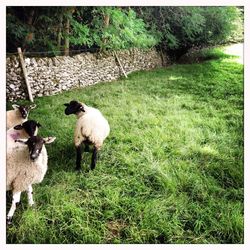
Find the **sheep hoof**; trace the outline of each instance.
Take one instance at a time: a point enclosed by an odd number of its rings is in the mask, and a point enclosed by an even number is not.
[[[33,202],[34,203],[29,203],[29,205],[32,209],[33,208],[35,207],[35,203]]]
[[[11,225],[12,223],[12,217],[8,216],[7,215],[6,223],[7,221],[7,225]]]
[[[90,170],[94,170],[95,168],[95,166],[90,165]]]

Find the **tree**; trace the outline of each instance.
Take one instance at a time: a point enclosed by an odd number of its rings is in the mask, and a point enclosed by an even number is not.
[[[132,47],[136,47],[143,48],[152,47],[157,44],[157,39],[146,30],[145,24],[142,19],[138,18],[135,12],[131,9],[123,9],[115,7],[101,7],[95,9],[93,12],[94,17],[93,22],[93,33],[94,31],[93,37],[94,41],[102,50],[113,49],[127,49]]]
[[[150,32],[153,34],[157,32],[160,34],[160,41],[157,46],[165,51],[173,57],[177,58],[188,51],[188,50],[194,46],[204,46],[226,43],[234,32],[241,33],[240,28],[242,25],[241,13],[239,8],[231,6],[229,7],[195,7],[189,6],[185,7],[169,6],[165,6],[163,7],[135,7],[135,9],[138,14],[151,28]]]
[[[166,51],[172,57],[177,58],[194,46],[203,46],[214,45],[227,42],[240,36],[243,40],[243,27],[242,23],[243,17],[243,9],[232,6],[227,7],[194,7],[190,6],[184,7],[177,6],[137,7],[91,7],[82,6],[78,7],[7,7],[7,52],[16,52],[16,47],[22,47],[27,51],[51,51],[51,55],[61,55],[60,51],[64,49],[64,54],[69,55],[70,50],[79,50],[94,49],[109,50],[126,49],[135,47],[142,48],[149,48],[155,46],[159,49]]]

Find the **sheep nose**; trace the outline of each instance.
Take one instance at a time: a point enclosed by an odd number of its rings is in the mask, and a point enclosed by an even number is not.
[[[31,154],[30,157],[33,162],[36,158],[36,154]]]

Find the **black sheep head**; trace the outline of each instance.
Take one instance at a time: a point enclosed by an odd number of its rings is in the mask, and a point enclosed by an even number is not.
[[[14,110],[18,109],[20,113],[22,118],[25,119],[27,118],[30,110],[35,108],[36,106],[35,104],[29,105],[18,105],[15,104],[11,106],[15,109]]]
[[[35,135],[37,134],[37,130],[40,126],[41,127],[40,123],[37,122],[33,120],[29,120],[21,124],[15,126],[14,129],[16,130],[20,130],[24,129],[25,131],[30,137]]]
[[[39,156],[42,150],[43,145],[45,144],[49,144],[53,142],[56,138],[57,137],[49,137],[43,138],[39,136],[33,136],[27,139],[19,139],[14,141],[17,142],[24,144],[28,146],[30,159],[31,161],[35,161]]]
[[[65,113],[67,115],[80,113],[78,112],[85,112],[84,108],[82,104],[76,101],[73,100],[69,103],[65,103],[64,105],[66,106]]]

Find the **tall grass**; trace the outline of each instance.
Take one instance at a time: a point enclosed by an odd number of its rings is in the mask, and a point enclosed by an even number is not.
[[[37,119],[43,125],[39,132],[43,136],[56,136],[57,140],[52,144],[47,146],[49,157],[49,168],[44,180],[41,184],[34,186],[35,208],[28,208],[26,195],[22,194],[22,202],[15,214],[13,225],[7,228],[7,243],[243,243],[243,116],[243,66],[234,62],[233,58],[220,53],[216,59],[197,64],[173,65],[167,68],[144,72],[133,73],[126,79],[69,91],[56,96],[36,98],[37,108],[31,112],[30,119]],[[73,99],[78,100],[100,109],[109,121],[111,128],[111,132],[105,143],[94,171],[89,171],[90,153],[84,153],[81,175],[75,171],[75,152],[73,142],[73,132],[75,124],[75,116],[65,117],[63,104]],[[9,208],[12,199],[8,193],[7,199]]]

